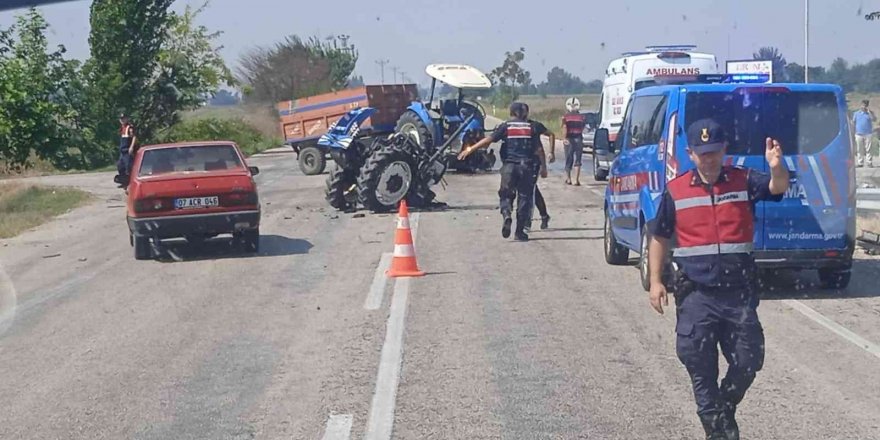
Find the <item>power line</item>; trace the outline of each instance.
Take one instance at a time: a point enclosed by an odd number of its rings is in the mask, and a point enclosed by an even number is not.
[[[390,61],[386,59],[381,59],[376,61],[376,65],[377,64],[380,66],[381,72],[381,81],[383,85],[385,81],[384,75],[384,71],[385,65],[387,65]]]

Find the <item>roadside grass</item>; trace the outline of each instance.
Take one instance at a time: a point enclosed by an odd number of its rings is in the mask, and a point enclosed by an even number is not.
[[[85,203],[90,197],[89,193],[71,188],[56,188],[14,183],[0,184],[0,239],[13,237],[24,231],[42,224],[53,218]]]

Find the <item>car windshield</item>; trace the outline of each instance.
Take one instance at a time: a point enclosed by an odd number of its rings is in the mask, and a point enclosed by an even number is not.
[[[775,91],[750,93],[747,87],[736,93],[720,92],[690,92],[686,95],[685,126],[704,118],[713,118],[724,127],[730,138],[729,154],[740,155],[764,155],[764,139],[769,136],[780,141],[786,155],[816,153],[827,147],[842,130],[836,96],[830,92],[809,92]]]
[[[194,146],[161,148],[146,150],[138,173],[139,176],[151,176],[179,172],[198,172],[235,169],[244,167],[233,146],[229,145]]]

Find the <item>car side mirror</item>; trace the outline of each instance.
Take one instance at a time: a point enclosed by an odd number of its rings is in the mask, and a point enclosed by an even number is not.
[[[596,151],[611,152],[612,147],[609,138],[609,134],[608,129],[604,128],[598,128],[594,134],[594,144]]]
[[[248,169],[252,175],[256,175],[259,174],[260,171],[258,167],[254,166],[249,166]]]

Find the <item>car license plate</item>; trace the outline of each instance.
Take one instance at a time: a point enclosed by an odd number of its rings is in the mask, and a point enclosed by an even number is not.
[[[181,198],[175,199],[175,209],[188,209],[197,208],[214,207],[219,206],[219,198],[216,196],[212,196],[208,197]]]

